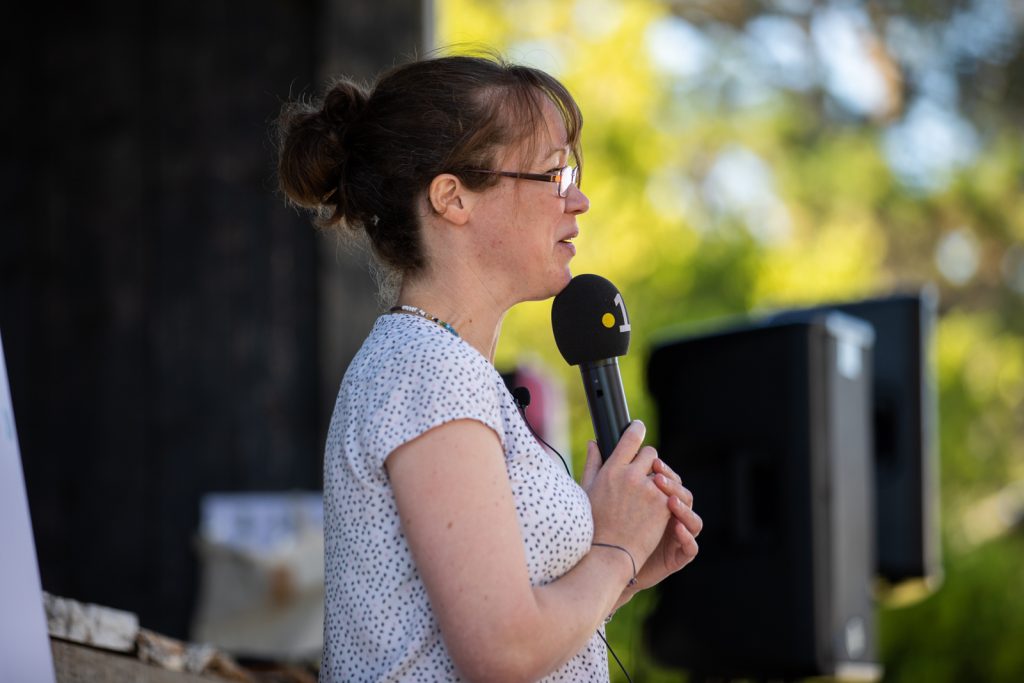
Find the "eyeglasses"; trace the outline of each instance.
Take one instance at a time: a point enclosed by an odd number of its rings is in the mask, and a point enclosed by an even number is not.
[[[469,172],[489,174],[521,179],[557,183],[558,196],[563,198],[567,196],[570,187],[578,184],[578,166],[565,166],[556,173],[552,174],[541,174],[505,171],[497,171],[482,169],[464,169]]]

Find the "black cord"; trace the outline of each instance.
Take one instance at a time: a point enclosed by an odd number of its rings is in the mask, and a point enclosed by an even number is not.
[[[534,429],[526,416],[525,408],[529,400],[527,393],[526,403],[522,402],[518,396],[513,398],[522,416],[524,422],[533,436],[541,443],[557,455],[565,467],[568,475],[572,478],[572,474],[566,459],[562,456],[560,452],[544,440]],[[603,634],[598,629],[597,634],[604,643],[607,649],[621,669],[626,678],[628,683],[632,683],[631,677]]]
[[[632,683],[632,680],[630,676],[612,648],[605,637],[599,630],[597,633],[606,646],[609,652],[615,660],[626,677],[628,683]]]
[[[568,475],[572,478],[572,474],[565,458],[560,453],[560,452],[544,440],[534,429],[527,418],[525,412],[525,407],[518,403],[519,408],[524,421],[533,436],[545,446],[557,455],[565,468]]]

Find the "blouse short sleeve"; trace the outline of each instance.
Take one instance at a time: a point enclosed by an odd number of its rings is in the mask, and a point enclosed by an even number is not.
[[[347,449],[347,453],[360,455],[367,478],[378,478],[386,457],[401,445],[444,423],[461,419],[476,420],[491,428],[505,445],[498,390],[490,380],[493,367],[473,349],[450,333],[428,322],[402,315],[382,318],[379,346],[367,350],[366,357],[355,367],[356,375],[343,386],[343,398],[353,409],[351,444],[359,447]],[[409,335],[409,320],[420,334]],[[386,324],[398,320],[406,325]],[[430,325],[425,329],[417,329],[423,324]]]

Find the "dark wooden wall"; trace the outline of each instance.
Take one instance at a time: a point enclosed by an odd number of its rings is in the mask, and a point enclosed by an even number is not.
[[[331,283],[351,282],[350,301],[364,301],[373,294],[364,266],[327,257],[307,219],[285,207],[275,193],[270,124],[287,94],[316,89],[331,43],[352,30],[344,14],[355,8],[381,37],[367,63],[388,66],[399,52],[411,52],[423,38],[419,1],[317,3],[307,0],[196,1],[19,3],[0,30],[5,101],[0,110],[0,316],[44,590],[135,611],[147,627],[185,637],[195,595],[197,571],[193,545],[200,496],[206,491],[318,489],[323,439],[330,408],[321,397],[333,394],[342,368],[368,327],[374,308],[322,312]],[[392,31],[388,15],[420,17]]]

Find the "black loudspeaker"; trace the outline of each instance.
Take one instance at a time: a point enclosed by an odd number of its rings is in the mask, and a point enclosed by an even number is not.
[[[919,293],[860,301],[776,314],[768,319],[775,322],[810,320],[830,310],[838,310],[869,322],[875,329],[873,376],[877,562],[877,575],[892,584],[922,579],[928,588],[936,587],[942,576],[938,502],[937,406],[932,349],[937,307],[936,297],[930,289]]]
[[[705,521],[696,561],[661,585],[656,606],[646,622],[646,640],[657,660],[688,669],[698,677],[796,678],[820,675],[877,679],[874,606],[870,592],[875,560],[870,381],[873,333],[868,323],[834,312],[811,320],[779,324],[760,324],[662,344],[650,354],[647,381],[656,404],[660,434],[659,454],[678,472],[695,496],[695,506]]]

